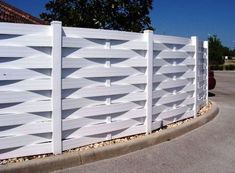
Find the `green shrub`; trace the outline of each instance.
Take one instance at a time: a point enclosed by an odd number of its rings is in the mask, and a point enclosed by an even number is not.
[[[230,69],[229,65],[225,65],[225,70],[230,70],[229,67]]]
[[[230,64],[232,65],[232,69],[230,70],[235,70],[235,64]]]
[[[235,70],[235,64],[227,64],[229,65],[225,65],[225,70]]]
[[[219,66],[217,65],[211,65],[210,68],[212,70],[218,70],[219,68]]]
[[[218,68],[218,70],[224,70],[224,65],[219,65]]]
[[[235,70],[235,65],[233,64],[229,64],[231,65],[227,65],[229,66],[229,70]]]

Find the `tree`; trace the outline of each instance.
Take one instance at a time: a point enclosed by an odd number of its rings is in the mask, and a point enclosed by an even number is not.
[[[229,54],[229,58],[235,57],[235,47],[234,49],[230,49]]]
[[[151,21],[149,15],[149,13],[152,8],[152,0],[51,0],[45,5],[46,11],[39,16],[46,21],[50,22],[54,20],[58,20],[62,22],[64,26],[82,27],[95,28],[110,29],[119,30],[139,32],[145,29],[153,29],[151,25]]]
[[[234,57],[235,57],[235,47],[231,52],[231,56]]]
[[[224,46],[223,47],[223,56],[229,56],[230,58],[231,54],[231,51],[228,47]]]
[[[225,50],[219,38],[215,35],[208,37],[209,45],[209,64],[212,65],[217,65],[224,64],[224,59],[223,55]]]

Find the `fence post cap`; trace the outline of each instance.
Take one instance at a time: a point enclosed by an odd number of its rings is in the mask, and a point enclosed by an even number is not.
[[[52,21],[51,24],[62,24],[62,22],[60,21]]]
[[[153,33],[153,30],[144,30],[144,33]]]
[[[197,36],[192,36],[191,38],[192,44],[196,45],[197,43],[198,45],[198,40],[199,40]]]
[[[203,44],[204,47],[207,47],[208,45],[208,41],[204,41]]]

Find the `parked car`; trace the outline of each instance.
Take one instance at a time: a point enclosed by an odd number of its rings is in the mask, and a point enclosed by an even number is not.
[[[210,70],[209,71],[208,82],[209,86],[208,84],[208,89],[210,90],[214,89],[216,85],[216,81],[214,77],[214,71]]]

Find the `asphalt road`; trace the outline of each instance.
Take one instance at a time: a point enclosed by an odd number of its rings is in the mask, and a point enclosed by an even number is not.
[[[211,92],[215,94],[215,96],[210,98],[218,103],[220,109],[220,113],[214,120],[203,126],[185,135],[170,141],[119,157],[95,162],[90,164],[58,171],[56,173],[126,173],[200,173],[235,173],[235,72],[219,72],[215,74],[217,82],[217,87]]]

